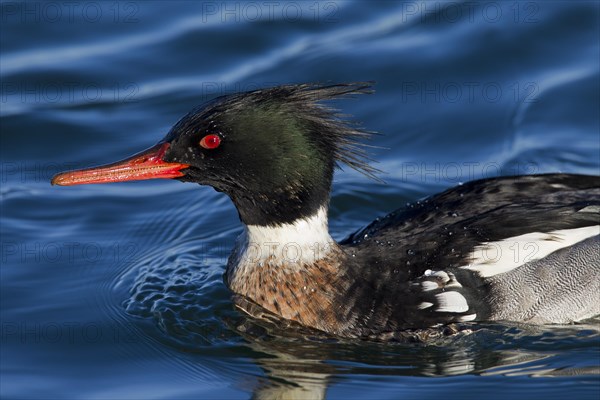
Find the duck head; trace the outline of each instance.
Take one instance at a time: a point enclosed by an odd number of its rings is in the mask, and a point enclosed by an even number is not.
[[[175,124],[166,136],[153,147],[119,162],[92,168],[61,173],[52,178],[52,184],[67,186],[72,185],[154,179],[174,179],[208,185],[228,195],[236,206],[242,221],[247,225],[276,226],[315,214],[320,207],[327,206],[335,166],[341,162],[370,176],[377,171],[368,165],[362,145],[356,140],[371,134],[344,121],[331,109],[322,104],[323,101],[355,94],[370,93],[370,83],[352,83],[325,86],[312,84],[288,85],[220,97],[194,109]]]

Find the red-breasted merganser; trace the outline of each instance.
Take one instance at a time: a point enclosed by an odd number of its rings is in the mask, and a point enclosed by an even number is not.
[[[219,97],[184,116],[157,145],[122,161],[110,165],[58,174],[51,180],[54,185],[69,185],[163,178],[172,178],[211,186],[231,198],[245,227],[228,261],[225,281],[245,310],[256,305],[286,320],[342,337],[383,337],[402,330],[423,328],[455,322],[505,320],[533,323],[568,323],[600,315],[600,177],[565,174],[501,177],[470,182],[393,212],[337,244],[329,234],[327,213],[335,164],[343,163],[370,176],[374,174],[359,140],[371,135],[344,120],[321,102],[371,91],[368,82],[324,86],[315,84],[288,85]]]

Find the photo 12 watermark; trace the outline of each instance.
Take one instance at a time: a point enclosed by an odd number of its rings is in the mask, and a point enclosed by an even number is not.
[[[497,24],[501,23],[530,24],[539,23],[541,6],[539,2],[527,1],[483,1],[479,2],[473,1],[460,2],[454,1],[418,1],[414,2],[399,2],[402,22],[407,22],[416,20],[423,24],[433,23],[437,24],[450,23],[478,23]]]
[[[3,345],[18,344],[26,345],[39,344],[74,344],[81,343],[92,344],[104,342],[113,343],[135,343],[140,341],[140,337],[132,329],[125,326],[95,322],[78,322],[74,321],[48,322],[18,321],[14,322],[4,321],[0,324],[1,342]]]
[[[408,182],[435,183],[447,182],[458,184],[479,179],[483,179],[501,176],[507,176],[532,175],[540,172],[541,170],[538,164],[534,162],[514,162],[510,163],[490,162],[466,161],[458,161],[456,162],[404,162],[394,169],[389,171],[393,176],[403,182]]]
[[[266,81],[257,82],[253,81],[245,82],[236,82],[210,81],[203,81],[199,86],[197,91],[199,95],[197,98],[199,102],[206,101],[221,96],[248,92],[278,86],[284,84],[282,82]]]
[[[540,92],[539,83],[532,81],[522,82],[516,81],[508,82],[486,81],[404,81],[401,83],[400,98],[401,103],[418,102],[425,104],[456,103],[465,103],[470,104],[482,102],[489,103],[496,103],[507,101],[518,103],[535,103]]]
[[[0,3],[0,20],[2,24],[14,23],[25,24],[31,23],[38,24],[79,24],[83,23],[94,24],[133,24],[139,22],[140,2],[124,1],[72,1],[8,1]]]
[[[105,102],[116,103],[128,103],[137,101],[140,93],[140,88],[137,83],[132,82],[105,84],[90,82],[66,82],[64,81],[36,83],[19,81],[20,82],[13,82],[9,80],[5,80],[0,83],[0,103],[5,104],[23,103],[24,104],[53,104],[70,105]]]
[[[134,242],[117,242],[73,241],[16,241],[8,239],[0,242],[0,259],[3,265],[50,265],[54,264],[71,265],[83,265],[103,263],[118,264],[137,263],[140,253],[138,244]]]
[[[339,21],[340,6],[338,2],[330,1],[294,1],[290,2],[270,1],[231,2],[219,1],[200,2],[201,8],[202,22],[207,23],[212,21],[216,21],[221,23],[262,22],[284,21],[289,23],[305,20],[322,23],[335,23]]]
[[[17,161],[15,162],[4,162],[0,163],[0,183],[4,184],[8,182],[19,183],[46,183],[50,184],[52,177],[58,173],[71,170],[80,169],[86,166],[79,163],[67,162],[58,163],[50,162]]]
[[[43,266],[56,264],[65,265],[81,266],[102,264],[107,265],[125,265],[130,264],[137,265],[142,263],[141,259],[149,250],[144,249],[143,244],[130,240],[106,242],[73,240],[55,241],[21,241],[11,240],[7,234],[6,239],[0,242],[0,260],[3,265],[28,265],[32,266],[39,265]],[[225,265],[235,243],[224,241],[201,241],[194,244],[193,252],[194,264],[199,266],[218,265]],[[162,258],[158,255],[154,261],[158,266],[162,262]],[[177,259],[170,259],[169,263],[177,266]]]

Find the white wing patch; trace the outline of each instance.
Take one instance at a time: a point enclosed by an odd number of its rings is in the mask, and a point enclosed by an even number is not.
[[[469,307],[467,301],[463,295],[458,292],[452,291],[449,291],[434,295],[438,302],[438,306],[435,311],[442,312],[446,312],[459,313],[468,311]]]
[[[453,319],[460,322],[475,320],[477,314],[459,315],[469,311],[470,307],[466,298],[463,294],[456,290],[463,287],[452,272],[437,270],[439,271],[426,270],[419,280],[412,284],[420,286],[423,294],[423,301],[417,305],[417,309],[445,313],[452,313],[456,314]]]
[[[594,205],[590,205],[592,206],[587,206],[579,210],[578,212],[587,213],[599,213],[600,215],[600,206]]]
[[[477,314],[475,313],[471,314],[465,315],[464,316],[460,316],[458,319],[459,321],[464,322],[472,321],[476,320]]]
[[[535,232],[509,238],[495,242],[487,242],[475,247],[470,256],[471,264],[460,267],[477,272],[482,277],[489,277],[508,272],[528,262],[541,259],[556,251],[573,245],[581,241],[600,234],[600,225],[579,228],[559,230],[546,233]]]
[[[439,289],[440,285],[436,282],[428,281],[423,281],[421,284],[423,291],[429,291]]]

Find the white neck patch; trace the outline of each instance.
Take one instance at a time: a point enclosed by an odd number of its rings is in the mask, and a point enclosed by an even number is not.
[[[311,263],[326,256],[335,244],[329,233],[327,211],[325,207],[321,207],[315,215],[275,227],[269,227],[253,225],[246,226],[245,232],[240,236],[238,244],[238,261],[242,263],[255,263],[268,262],[272,264],[294,264]]]

